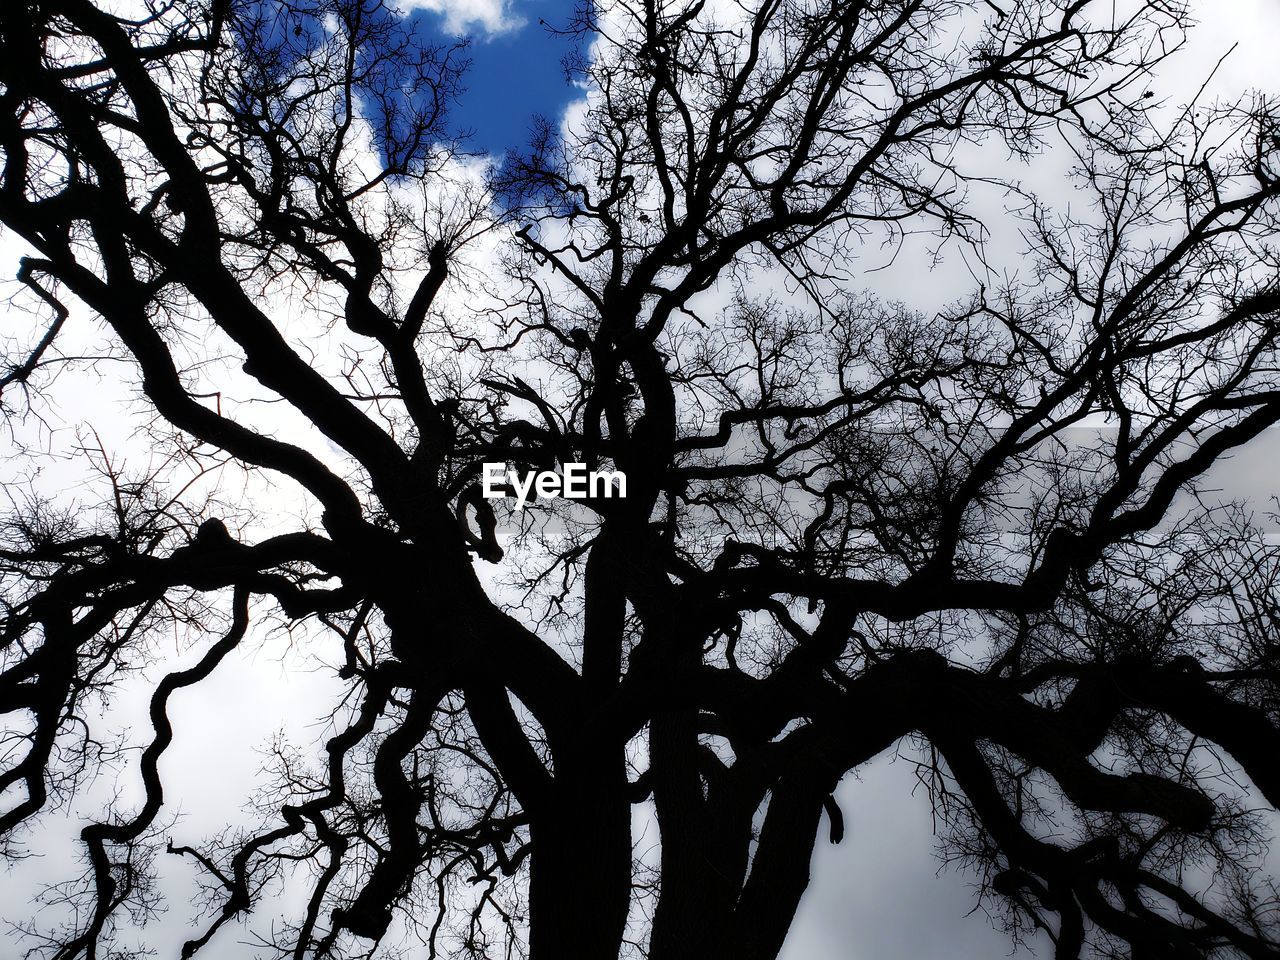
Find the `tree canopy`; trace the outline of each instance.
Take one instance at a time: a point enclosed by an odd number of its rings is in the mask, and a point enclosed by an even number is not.
[[[91,476],[68,489],[11,475],[0,551],[0,832],[19,872],[35,824],[59,812],[77,815],[83,860],[50,895],[60,907],[21,924],[26,949],[56,959],[142,956],[171,861],[200,878],[185,958],[272,911],[263,957],[389,957],[408,938],[435,956],[774,960],[808,883],[814,845],[843,837],[837,783],[895,745],[915,758],[941,827],[944,854],[976,871],[989,910],[1058,958],[1280,958],[1280,893],[1261,861],[1280,807],[1280,561],[1257,506],[1222,503],[1201,492],[1209,470],[1280,421],[1280,115],[1268,97],[1181,104],[1159,91],[1192,22],[1186,3],[1041,0],[599,0],[568,23],[583,100],[499,163],[470,155],[451,107],[466,82],[466,44],[433,44],[381,0],[11,0],[0,6],[0,222],[21,252],[0,383],[15,465],[44,462],[29,437],[76,375],[131,397],[132,444],[150,447],[145,469],[105,438],[57,448]],[[230,655],[286,630],[341,692],[306,709],[331,724],[318,752],[280,742],[252,821],[232,809],[221,837],[182,837],[161,759],[183,747],[169,701],[204,683]],[[483,495],[486,463],[524,472],[584,467],[626,474],[626,497],[492,499]],[[129,752],[103,726],[112,697],[142,698],[150,723]],[[909,260],[918,300],[879,293],[871,266],[893,255]],[[134,784],[85,812],[94,770]],[[641,849],[636,817],[656,822],[659,848]]]

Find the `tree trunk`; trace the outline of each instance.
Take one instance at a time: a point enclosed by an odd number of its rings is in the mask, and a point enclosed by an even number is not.
[[[756,793],[746,785],[731,781],[729,771],[722,771],[720,781],[705,784],[700,770],[696,715],[691,710],[655,717],[650,729],[650,758],[656,808],[662,843],[662,884],[651,933],[649,960],[712,960],[727,956],[728,929],[746,868]]]
[[[603,760],[564,763],[558,760],[551,802],[532,820],[529,899],[530,915],[530,960],[617,960],[624,933],[631,892],[630,803],[627,794],[623,751],[610,749]]]

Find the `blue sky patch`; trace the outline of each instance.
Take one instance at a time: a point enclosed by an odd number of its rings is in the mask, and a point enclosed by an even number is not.
[[[567,105],[582,93],[567,81],[562,61],[575,50],[575,39],[552,33],[542,21],[558,28],[566,25],[574,12],[574,0],[515,0],[512,12],[524,21],[522,26],[493,36],[474,35],[465,56],[472,62],[462,80],[465,91],[451,111],[453,129],[469,133],[466,148],[501,155],[507,150],[527,145],[535,114],[557,122]],[[444,18],[436,12],[416,11],[410,17],[423,35],[441,43],[451,38],[443,32]]]

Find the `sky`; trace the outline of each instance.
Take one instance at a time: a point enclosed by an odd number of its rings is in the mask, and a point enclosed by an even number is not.
[[[842,783],[838,796],[846,818],[847,836],[838,847],[820,841],[814,854],[812,882],[782,954],[782,960],[991,960],[1010,955],[1010,944],[974,906],[972,878],[956,870],[939,873],[928,801],[915,786],[911,762],[885,755]],[[328,681],[304,667],[306,652],[267,643],[217,672],[202,704],[175,699],[174,721],[182,736],[161,768],[176,783],[186,836],[211,832],[230,815],[253,781],[263,757],[256,751],[275,730],[289,728],[305,741],[324,732],[309,725],[313,705],[330,700]],[[573,49],[570,40],[551,35],[542,22],[564,24],[572,14],[572,0],[401,0],[400,7],[428,37],[444,41],[468,36],[471,66],[464,83],[467,89],[453,112],[455,126],[470,132],[470,148],[497,156],[526,142],[535,114],[556,122],[583,93],[566,80],[560,60]],[[1183,62],[1193,65],[1168,78],[1173,96],[1192,87],[1235,42],[1241,44],[1219,72],[1217,82],[1224,94],[1254,86],[1280,91],[1280,60],[1273,52],[1280,33],[1280,0],[1203,0],[1202,23]],[[19,865],[24,878],[0,876],[0,904],[19,904],[31,882],[59,877],[73,851],[47,834],[43,840],[45,857]],[[1270,451],[1258,446],[1240,459],[1248,468],[1234,472],[1245,492],[1261,497],[1269,492],[1261,479],[1275,462],[1274,441]],[[918,286],[918,272],[907,259],[875,280],[888,296]],[[952,281],[968,280],[961,264],[944,265],[936,280],[939,289],[959,290]],[[214,960],[245,955],[230,942],[225,951],[201,954]],[[10,957],[0,933],[0,960]],[[1048,956],[1042,946],[1021,956]],[[177,886],[168,893],[181,900]]]
[[[444,42],[463,37],[469,41],[467,56],[471,64],[464,81],[466,90],[453,112],[455,128],[470,131],[469,146],[478,151],[496,154],[525,145],[535,114],[557,121],[570,103],[584,94],[566,78],[561,61],[574,50],[574,39],[555,33],[569,24],[578,0],[397,0],[399,9],[428,37]],[[1280,0],[1198,0],[1199,23],[1185,56],[1179,56],[1176,76],[1169,77],[1171,85],[1191,90],[1202,79],[1201,72],[1184,68],[1188,62],[1210,66],[1235,45],[1239,47],[1228,57],[1215,78],[1224,90],[1255,86],[1280,90],[1280,58],[1275,55],[1276,38],[1280,35]]]
[[[574,39],[555,32],[566,28],[574,12],[575,0],[404,0],[401,6],[425,36],[434,36],[446,41],[458,36],[468,37],[470,66],[463,81],[466,89],[453,111],[455,128],[470,134],[465,143],[469,149],[497,155],[527,144],[533,119],[537,115],[556,122],[570,102],[583,94],[567,78],[561,61],[574,51]]]

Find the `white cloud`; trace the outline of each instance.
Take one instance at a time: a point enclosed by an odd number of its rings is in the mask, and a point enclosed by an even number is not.
[[[457,35],[473,34],[483,37],[493,36],[517,30],[526,23],[526,18],[514,12],[514,0],[402,0],[401,6],[404,11],[425,10],[436,13],[443,17],[445,30]]]

